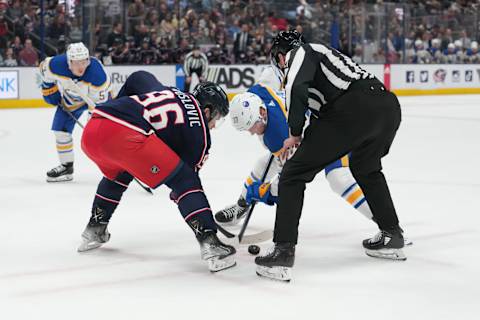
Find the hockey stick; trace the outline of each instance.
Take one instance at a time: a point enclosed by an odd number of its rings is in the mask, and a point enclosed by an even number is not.
[[[229,232],[219,225],[217,224],[218,230],[227,237],[227,241],[231,244],[250,244],[262,242],[269,240],[273,237],[273,230],[268,230],[254,234],[244,236],[247,227],[257,201],[254,201],[251,206],[248,212],[243,224],[240,232],[238,236],[233,234]],[[274,155],[272,154],[262,175],[261,180],[262,184],[265,180],[267,175],[274,158]]]
[[[76,84],[72,81],[68,84],[68,89],[72,90],[80,96],[88,106],[89,108],[94,109],[95,105],[91,99],[87,96],[82,93]],[[84,125],[71,113],[71,111],[66,108],[61,108],[83,129],[84,129]],[[134,177],[133,179],[136,181],[139,186],[147,192],[153,195],[152,189],[144,185],[138,179]]]
[[[246,217],[242,226],[242,228],[238,236],[239,240],[240,244],[241,243],[246,229],[248,225],[250,219],[253,212],[253,210],[257,202],[253,202]],[[274,158],[274,154],[271,154],[267,165],[265,169],[261,179],[262,184],[265,180],[269,170]]]

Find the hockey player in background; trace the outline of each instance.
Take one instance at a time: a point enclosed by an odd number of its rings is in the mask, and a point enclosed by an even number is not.
[[[82,135],[82,148],[89,158],[95,162],[104,175],[98,187],[93,203],[90,219],[82,235],[83,241],[78,250],[82,252],[97,248],[107,242],[110,237],[107,227],[111,217],[134,176],[153,189],[163,184],[171,189],[170,197],[177,205],[184,219],[194,232],[201,249],[201,258],[207,261],[210,271],[218,271],[234,266],[234,248],[221,242],[216,235],[217,230],[208,201],[202,187],[198,172],[207,158],[210,146],[210,135],[209,130],[215,127],[216,122],[228,114],[229,106],[227,96],[220,87],[210,82],[199,84],[190,95],[172,87],[163,86],[150,72],[138,71],[129,76],[116,99],[97,106]]]
[[[71,181],[73,177],[74,154],[72,133],[77,120],[88,108],[86,102],[82,100],[81,95],[86,95],[95,103],[101,103],[107,101],[110,95],[110,79],[101,63],[95,57],[90,57],[89,52],[83,43],[73,43],[68,46],[66,54],[46,58],[39,66],[42,83],[42,94],[45,101],[57,107],[51,128],[55,135],[57,152],[61,164],[47,172],[47,182]]]
[[[442,63],[448,64],[452,64],[459,63],[458,58],[458,57],[454,43],[449,43],[447,47],[447,49],[445,49],[442,59]]]
[[[471,64],[480,63],[480,54],[477,41],[472,41],[471,44],[471,46],[469,50],[467,50],[466,57],[467,64],[468,63],[473,63]]]
[[[427,64],[431,63],[432,57],[429,51],[425,49],[425,45],[423,41],[421,39],[417,39],[415,42],[415,54],[414,58],[413,63],[420,64]]]

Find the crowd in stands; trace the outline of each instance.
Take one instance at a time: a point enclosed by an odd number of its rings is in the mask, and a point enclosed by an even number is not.
[[[478,17],[480,1],[459,0],[453,1],[437,0],[391,1],[387,4],[380,0],[164,0],[44,0],[46,49],[53,48],[56,52],[45,52],[50,55],[64,51],[67,43],[81,41],[85,33],[81,7],[83,3],[95,3],[92,51],[105,64],[164,64],[183,63],[184,56],[196,45],[200,46],[207,56],[211,64],[247,63],[251,64],[268,63],[272,40],[279,31],[294,28],[303,33],[307,40],[313,42],[327,42],[362,63],[480,63],[477,38],[479,34]],[[0,66],[37,66],[40,59],[40,37],[41,33],[39,0],[0,0]],[[338,26],[338,43],[331,43],[333,26]],[[477,17],[477,20],[469,20],[464,17]]]

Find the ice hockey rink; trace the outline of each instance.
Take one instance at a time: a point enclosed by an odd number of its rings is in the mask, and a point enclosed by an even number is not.
[[[79,149],[80,127],[75,129],[76,157],[74,182],[47,185],[44,172],[58,164],[53,135],[49,130],[54,109],[0,110],[0,308],[0,319],[323,319],[477,319],[480,296],[480,212],[476,203],[480,189],[480,95],[453,96],[402,97],[403,121],[390,153],[384,160],[384,169],[402,226],[415,245],[405,250],[408,261],[396,262],[374,259],[364,254],[360,241],[377,233],[377,228],[332,192],[322,173],[308,186],[302,219],[292,282],[286,284],[260,278],[255,274],[254,257],[243,247],[238,248],[237,267],[215,274],[210,273],[199,257],[198,244],[172,202],[165,187],[157,188],[153,197],[132,182],[109,226],[113,238],[101,249],[83,254],[77,253],[80,236],[89,218],[92,200],[101,174]],[[228,121],[220,128],[213,131],[210,157],[201,173],[204,186],[214,211],[230,204],[237,199],[243,181],[257,157],[265,153],[256,138],[235,132]],[[260,205],[254,211],[248,233],[273,228],[274,208]],[[272,243],[261,243],[262,252]]]

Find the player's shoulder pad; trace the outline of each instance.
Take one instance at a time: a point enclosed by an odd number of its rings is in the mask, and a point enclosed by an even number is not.
[[[51,74],[55,76],[66,78],[73,78],[74,76],[70,70],[69,68],[66,54],[62,54],[53,57],[48,60],[48,68]]]
[[[85,72],[85,73],[82,78],[83,81],[88,83],[93,86],[97,87],[101,87],[105,85],[108,80],[108,76],[102,64],[94,57],[90,57],[90,64]]]
[[[271,96],[266,87],[259,84],[255,84],[255,85],[251,87],[246,91],[255,94],[261,98],[264,102],[267,101],[267,102],[270,101],[271,97]]]

